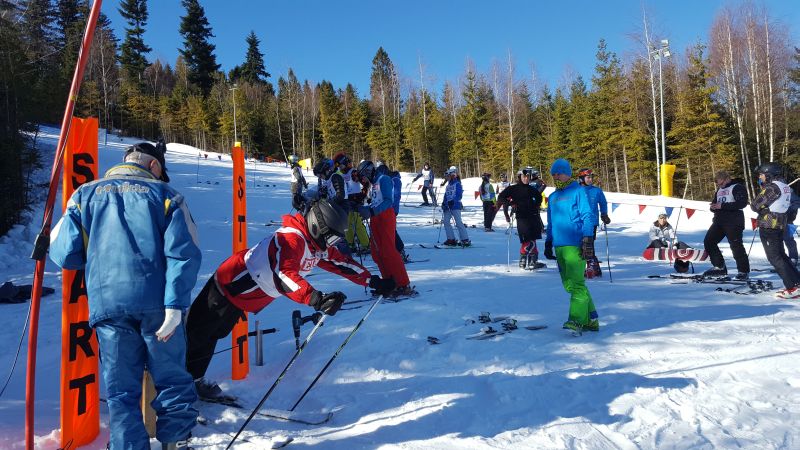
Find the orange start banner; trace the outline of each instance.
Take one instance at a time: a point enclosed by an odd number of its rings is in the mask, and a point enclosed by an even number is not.
[[[96,337],[88,322],[89,312],[88,301],[83,270],[62,270],[62,341],[60,394],[61,404],[60,412],[61,448],[75,448],[92,442],[99,433],[99,397],[98,346]],[[64,154],[64,171],[62,191],[62,208],[66,208],[67,203],[74,191],[81,185],[97,179],[98,173],[98,118],[79,119],[73,116]]]
[[[244,153],[242,148],[237,144],[232,148],[233,174],[233,253],[247,249],[246,187]],[[249,372],[248,335],[248,322],[246,318],[239,320],[232,331],[232,380],[240,380],[246,378]]]

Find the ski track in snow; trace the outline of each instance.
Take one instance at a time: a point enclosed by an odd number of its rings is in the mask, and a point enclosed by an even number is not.
[[[748,295],[715,292],[716,286],[646,278],[651,274],[667,274],[673,270],[668,263],[643,261],[639,254],[647,243],[647,229],[664,206],[675,206],[670,222],[675,227],[681,200],[608,193],[608,201],[617,203],[608,232],[614,283],[608,283],[605,235],[599,231],[596,249],[605,277],[587,281],[600,315],[601,331],[574,337],[560,328],[569,308],[554,261],[543,260],[549,267],[532,273],[517,268],[518,239],[499,214],[494,223],[497,233],[483,233],[481,204],[472,197],[481,180],[465,179],[463,218],[475,247],[445,251],[414,246],[445,241],[445,232],[432,222],[442,211],[429,208],[402,208],[398,226],[412,259],[431,259],[406,267],[421,296],[395,304],[381,303],[299,407],[300,411],[335,411],[332,421],[319,426],[305,426],[256,416],[234,448],[261,449],[289,436],[295,439],[289,448],[360,449],[644,449],[659,448],[726,449],[730,448],[797,449],[800,426],[800,342],[798,305],[766,294]],[[186,196],[199,230],[204,259],[194,295],[231,250],[231,162],[227,155],[198,160],[196,148],[170,143],[166,161],[175,187]],[[44,283],[58,291],[42,300],[38,349],[36,429],[38,449],[58,447],[60,340],[60,271],[48,261]],[[265,336],[265,367],[252,366],[247,381],[229,381],[229,353],[215,356],[208,374],[250,408],[255,405],[295,351],[290,321],[291,310],[312,311],[283,297],[255,317],[265,327],[278,327],[280,332]],[[368,309],[364,307],[339,313],[325,324],[263,407],[289,408]],[[263,225],[289,211],[289,170],[279,164],[247,163],[248,237],[251,245],[275,231]],[[29,224],[18,226],[0,240],[0,281],[31,283],[34,263],[28,258],[43,214],[41,202],[26,216]],[[0,448],[23,448],[25,345],[8,389],[0,400]],[[210,425],[195,427],[193,445],[197,448],[224,448],[250,411],[200,403],[199,409]],[[3,382],[11,364],[29,305],[0,305],[6,324],[0,331],[0,365]],[[521,329],[487,340],[466,340],[485,325],[471,322],[483,311],[514,317],[521,323],[548,325],[537,332]],[[711,217],[704,202],[683,201],[684,207],[699,209],[690,220],[683,209],[678,229],[682,240],[700,247]],[[342,290],[352,299],[367,298],[364,289],[317,269],[311,283],[320,290]],[[104,146],[100,141],[100,173],[121,159],[127,139]],[[107,414],[103,403],[101,436],[85,449],[106,448]],[[750,253],[753,268],[768,267],[759,241]],[[52,154],[58,130],[50,128],[38,140]],[[33,182],[46,184],[52,157],[48,156]],[[418,190],[404,188],[403,202],[412,205],[422,201]],[[754,271],[754,277],[780,283],[775,274]],[[638,214],[638,204],[661,205]],[[440,337],[442,344],[428,345],[427,336]],[[733,267],[730,251],[722,244],[726,260]],[[744,232],[747,247],[753,231]],[[364,265],[375,267],[371,259],[365,256]],[[217,349],[230,346],[224,338]],[[406,184],[414,175],[404,174]]]

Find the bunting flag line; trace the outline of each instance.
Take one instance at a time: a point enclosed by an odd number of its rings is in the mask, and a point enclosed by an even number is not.
[[[480,194],[479,191],[474,191],[474,199],[477,199],[478,198]]]
[[[418,192],[420,189],[421,191],[422,185],[418,185],[417,188]]]
[[[672,217],[671,216],[674,209],[674,207],[665,207],[665,211],[668,217]]]
[[[687,217],[687,219],[691,219],[692,215],[695,213],[695,210],[690,208],[685,208]]]
[[[639,214],[642,214],[643,210],[644,211],[647,206],[648,205],[638,205],[639,207]]]
[[[615,203],[610,203],[611,207],[611,211],[612,213],[618,208],[619,204]]]
[[[758,227],[758,222],[756,218],[751,218],[751,222],[752,230],[756,230]]]

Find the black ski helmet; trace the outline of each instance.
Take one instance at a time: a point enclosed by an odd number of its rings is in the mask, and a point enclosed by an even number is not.
[[[362,179],[369,181],[370,183],[374,182],[373,178],[374,178],[376,170],[375,166],[373,162],[368,160],[363,160],[365,161],[361,161],[356,169]]]
[[[288,157],[288,160],[291,166],[299,165],[298,164],[300,158],[296,155],[293,154]]]
[[[780,163],[776,162],[767,162],[760,165],[756,168],[757,174],[765,174],[768,182],[778,179],[783,179],[784,175],[784,168]]]
[[[345,237],[345,233],[347,228],[348,214],[344,209],[331,203],[325,198],[313,203],[305,215],[308,231],[314,241],[322,250],[335,244]]]
[[[313,174],[318,177],[326,179],[330,176],[333,171],[333,161],[327,158],[323,158],[314,166],[313,170]]]

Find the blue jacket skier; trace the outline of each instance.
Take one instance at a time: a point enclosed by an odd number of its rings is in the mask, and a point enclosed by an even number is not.
[[[140,402],[143,374],[146,364],[158,392],[152,404],[158,417],[157,438],[165,446],[187,441],[199,413],[193,406],[197,398],[192,377],[185,368],[186,339],[182,316],[189,307],[201,260],[194,223],[183,196],[167,184],[163,144],[156,146],[145,142],[129,147],[123,163],[110,168],[102,179],[82,185],[72,196],[62,217],[51,234],[50,258],[63,269],[85,270],[90,324],[97,334],[103,378],[108,394],[110,449],[149,448],[149,438],[142,421]]]

